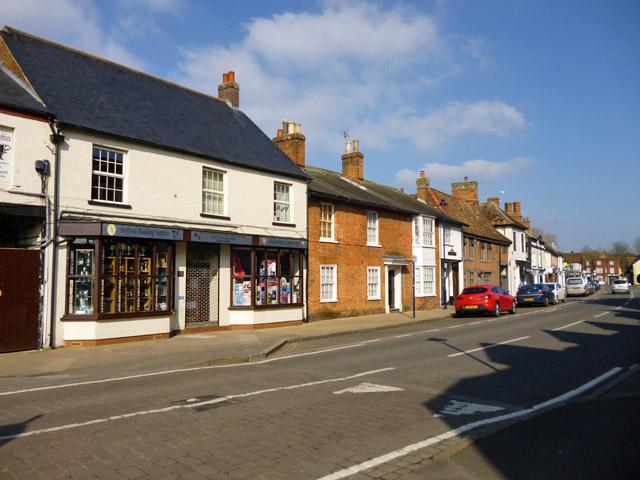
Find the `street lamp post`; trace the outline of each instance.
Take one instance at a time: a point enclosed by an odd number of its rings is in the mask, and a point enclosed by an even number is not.
[[[447,276],[446,248],[445,236],[446,238],[445,212],[445,207],[447,204],[446,200],[443,197],[440,202],[442,213],[443,238],[442,241],[443,248],[442,252],[443,264],[443,297],[444,309],[448,309],[447,302],[447,289],[446,291]]]

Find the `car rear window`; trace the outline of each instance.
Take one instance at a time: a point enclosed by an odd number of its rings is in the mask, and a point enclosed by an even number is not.
[[[521,290],[528,291],[536,290],[540,290],[542,287],[539,285],[532,284],[530,285],[523,285],[521,288]]]
[[[616,284],[625,284],[628,282],[625,280],[614,280],[613,283]]]
[[[568,285],[582,285],[583,283],[582,279],[568,279],[567,282]]]
[[[465,288],[462,292],[462,294],[476,294],[483,293],[487,292],[487,288],[473,287],[471,288]]]

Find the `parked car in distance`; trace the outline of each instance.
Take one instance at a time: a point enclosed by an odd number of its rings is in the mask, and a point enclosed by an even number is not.
[[[625,293],[629,294],[630,292],[630,285],[627,280],[628,279],[614,279],[612,285],[612,294],[619,293]]]
[[[589,295],[590,295],[594,294],[597,289],[595,285],[592,281],[587,281],[587,286],[589,291]]]
[[[537,304],[541,304],[547,306],[555,301],[555,296],[550,287],[545,284],[530,284],[526,285],[522,285],[517,292],[517,302],[518,306]]]
[[[556,304],[560,302],[566,302],[566,289],[561,284],[556,282],[557,283],[545,283],[544,285],[548,286],[552,291],[554,295],[554,299],[552,303]]]
[[[502,287],[495,285],[476,285],[478,286],[467,287],[457,296],[455,304],[456,316],[460,317],[469,314],[474,314],[489,313],[493,316],[498,317],[502,311],[507,311],[512,314],[515,314],[517,309],[517,303],[513,296],[506,292]]]
[[[590,291],[588,286],[586,280],[580,277],[568,278],[566,284],[566,290],[567,296],[586,296],[590,295]]]

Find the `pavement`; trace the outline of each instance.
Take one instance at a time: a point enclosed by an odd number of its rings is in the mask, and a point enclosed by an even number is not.
[[[426,478],[459,480],[476,479],[578,478],[585,479],[614,478],[640,478],[640,395],[640,366],[637,365],[579,400],[569,402],[535,416],[470,434],[453,442],[438,455],[427,455],[408,465],[401,476],[409,480]],[[0,391],[9,391],[60,382],[67,375],[77,382],[84,376],[91,378],[132,375],[198,366],[247,362],[266,358],[290,343],[437,321],[464,322],[450,317],[454,309],[416,312],[415,317],[409,312],[323,320],[295,326],[275,327],[253,330],[236,330],[178,335],[172,338],[89,347],[72,347],[0,354]],[[398,478],[400,471],[392,475],[368,475],[362,478]]]

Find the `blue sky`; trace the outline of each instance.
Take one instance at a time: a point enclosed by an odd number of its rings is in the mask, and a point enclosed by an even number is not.
[[[584,246],[609,248],[616,240],[632,244],[640,235],[640,134],[640,2],[630,0],[534,1],[359,1],[53,0],[0,0],[0,23],[67,45],[215,96],[224,71],[234,70],[240,87],[240,107],[272,138],[284,119],[300,123],[306,138],[307,164],[340,171],[346,131],[350,140],[359,139],[366,178],[413,192],[421,169],[435,188],[450,193],[452,181],[478,180],[480,200],[499,195],[503,202],[521,201],[523,215],[531,219],[533,226],[556,235],[561,251],[581,250]]]

